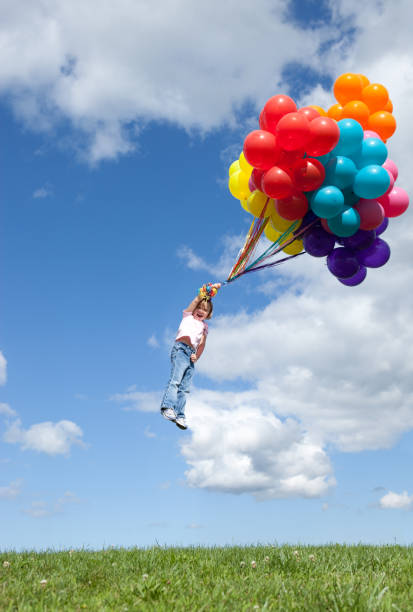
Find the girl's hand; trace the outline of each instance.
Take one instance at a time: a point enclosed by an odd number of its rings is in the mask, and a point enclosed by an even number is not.
[[[194,353],[192,353],[190,357],[191,361],[194,363],[196,362],[197,358],[196,354]]]

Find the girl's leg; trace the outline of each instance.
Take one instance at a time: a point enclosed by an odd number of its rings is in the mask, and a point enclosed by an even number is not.
[[[184,349],[179,346],[179,344],[175,344],[172,349],[171,354],[171,373],[161,404],[161,409],[166,408],[171,408],[175,410],[177,409],[178,399],[178,389],[189,365],[191,363],[189,358]]]
[[[190,386],[194,371],[194,364],[190,360],[190,364],[187,368],[178,389],[177,398],[176,412],[177,418],[185,418],[185,407],[187,396],[190,390]]]

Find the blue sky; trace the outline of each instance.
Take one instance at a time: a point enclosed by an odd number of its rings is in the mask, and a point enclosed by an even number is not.
[[[169,349],[183,309],[203,282],[224,280],[251,221],[226,187],[228,166],[241,152],[243,137],[255,126],[262,103],[275,92],[292,94],[300,104],[333,105],[332,82],[343,71],[360,72],[389,87],[399,128],[387,146],[400,169],[398,183],[408,191],[413,187],[409,171],[409,97],[411,93],[410,4],[402,1],[397,12],[371,0],[360,9],[357,2],[308,3],[304,14],[299,2],[259,2],[253,12],[248,3],[230,3],[217,15],[212,2],[199,16],[190,2],[176,1],[157,11],[127,0],[96,15],[95,2],[66,4],[55,0],[43,6],[27,3],[26,12],[3,7],[2,32],[4,59],[0,72],[0,104],[2,188],[1,251],[3,292],[1,296],[0,503],[2,549],[169,545],[266,543],[389,542],[410,543],[413,501],[411,471],[413,414],[411,297],[405,293],[412,279],[410,212],[392,222],[387,234],[393,252],[390,263],[357,288],[340,287],[321,261],[302,256],[281,268],[243,278],[219,293],[205,353],[199,363],[188,408],[189,431],[182,432],[159,416],[158,401],[169,374]],[[384,43],[394,30],[399,34],[392,47]]]

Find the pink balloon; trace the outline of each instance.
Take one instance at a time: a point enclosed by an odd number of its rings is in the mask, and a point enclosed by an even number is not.
[[[398,174],[398,168],[394,161],[388,158],[387,158],[383,164],[382,165],[385,169],[389,171],[393,176],[395,181],[397,180]]]
[[[375,132],[371,130],[364,130],[364,139],[369,138],[377,138],[381,139],[379,135]]]
[[[390,179],[390,184],[388,190],[382,195],[386,195],[388,194],[392,191],[395,181],[395,180],[392,173],[388,170],[386,169]],[[377,199],[380,201],[380,198]]]
[[[256,190],[257,188],[257,186],[255,184],[252,176],[250,176],[248,183],[249,190],[252,192]]]
[[[372,199],[360,199],[358,203],[354,207],[358,212],[360,216],[360,229],[367,230],[372,230],[378,227],[384,221],[385,213],[383,206],[379,201]]]
[[[392,191],[388,194],[383,195],[379,199],[380,204],[382,205],[386,216],[389,217],[395,217],[399,216],[405,212],[409,205],[409,197],[406,191],[399,187],[393,187]]]

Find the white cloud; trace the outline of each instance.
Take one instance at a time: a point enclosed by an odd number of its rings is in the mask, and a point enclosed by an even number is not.
[[[159,342],[156,337],[154,333],[149,339],[148,337],[147,344],[152,348],[159,348]]]
[[[274,414],[266,400],[253,392],[240,393],[197,391],[188,409],[188,421],[192,437],[183,439],[181,446],[182,453],[190,467],[186,474],[188,485],[223,492],[239,494],[247,492],[260,499],[292,497],[318,497],[323,495],[335,484],[329,459],[319,444],[312,439],[296,420],[290,418],[282,421]]]
[[[3,439],[5,442],[19,444],[22,450],[33,450],[39,452],[43,452],[50,455],[56,455],[60,454],[67,455],[73,445],[85,446],[81,439],[83,435],[81,428],[72,421],[64,420],[56,423],[50,422],[46,422],[35,424],[30,427],[26,430],[22,428],[20,418],[12,423],[4,434]]]
[[[0,486],[0,499],[14,499],[20,495],[21,491],[22,480],[17,480],[12,482],[7,486]]]
[[[236,256],[243,244],[245,236],[237,235],[239,236],[225,236],[221,238],[221,243],[223,247],[221,255],[216,263],[208,262],[194,252],[193,249],[186,245],[181,246],[177,251],[177,255],[185,264],[189,268],[193,270],[202,270],[208,272],[214,279],[226,279],[233,265]]]
[[[155,412],[160,410],[160,404],[162,397],[162,392],[142,392],[131,390],[130,392],[114,394],[108,400],[127,405],[122,408],[126,411],[132,411]]]
[[[77,504],[81,501],[72,491],[67,491],[54,503],[49,503],[43,500],[34,500],[29,507],[23,510],[23,513],[35,518],[45,518],[60,514],[62,514],[67,506],[71,504]]]
[[[16,412],[6,403],[0,403],[0,414],[6,417],[12,417],[16,416]]]
[[[1,351],[0,352],[0,385],[4,385],[6,383],[7,377],[7,361],[5,357]]]
[[[401,509],[408,510],[413,509],[413,495],[408,495],[407,491],[404,491],[400,494],[390,491],[380,499],[379,503],[381,508],[386,509]]]
[[[50,185],[40,187],[33,192],[33,198],[36,199],[43,199],[49,197],[53,195],[53,190]]]
[[[144,433],[145,437],[150,438],[155,438],[156,436],[156,434],[155,433],[151,431],[149,426],[147,426],[144,431]]]
[[[195,3],[188,0],[162,1],[156,6],[145,1],[121,0],[116,5],[111,3],[51,0],[39,4],[21,0],[18,10],[10,4],[1,9],[0,34],[2,41],[3,60],[0,69],[0,90],[11,100],[16,114],[35,129],[49,130],[58,120],[67,119],[80,131],[91,162],[129,152],[133,147],[140,127],[153,120],[173,122],[187,130],[208,130],[223,124],[235,124],[237,111],[248,101],[262,102],[271,95],[281,78],[283,68],[287,62],[296,60],[316,64],[320,42],[337,34],[337,27],[313,29],[310,37],[283,18],[287,2],[262,0],[255,2]]]

